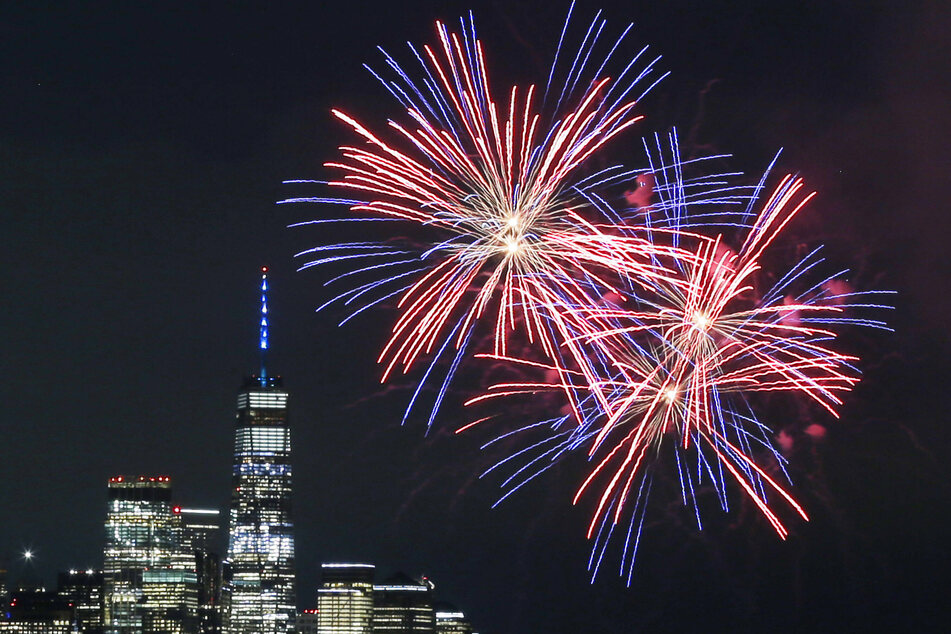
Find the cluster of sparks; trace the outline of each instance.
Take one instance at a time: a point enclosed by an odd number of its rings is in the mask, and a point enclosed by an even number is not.
[[[354,217],[309,222],[399,223],[418,227],[380,240],[326,244],[298,254],[309,259],[301,268],[323,265],[344,267],[328,284],[346,281],[350,285],[323,306],[339,302],[351,309],[344,322],[382,302],[396,303],[397,316],[379,356],[385,382],[396,372],[426,367],[404,415],[404,422],[427,383],[437,381],[430,426],[461,363],[484,356],[539,375],[539,380],[493,384],[467,403],[493,405],[515,396],[554,392],[567,405],[561,414],[531,425],[504,430],[494,442],[533,430],[545,433],[488,470],[511,468],[503,500],[571,453],[586,454],[590,468],[576,489],[574,503],[591,494],[596,500],[587,536],[594,541],[590,568],[596,574],[616,527],[625,525],[620,571],[630,579],[654,467],[672,449],[686,505],[701,482],[712,482],[723,509],[728,510],[727,482],[735,482],[783,539],[788,531],[770,501],[776,496],[806,520],[806,512],[785,489],[784,461],[747,399],[756,392],[788,392],[811,400],[835,416],[843,394],[857,383],[856,358],[833,350],[838,327],[846,323],[885,328],[883,322],[859,317],[857,310],[878,307],[831,278],[807,282],[822,261],[817,248],[787,271],[765,293],[760,291],[764,255],[810,198],[800,177],[786,176],[765,195],[767,175],[754,187],[730,186],[727,174],[684,175],[703,161],[682,161],[674,134],[645,143],[650,169],[629,170],[617,165],[592,171],[591,161],[613,139],[639,121],[638,101],[662,76],[642,50],[613,78],[604,75],[631,28],[605,47],[601,14],[592,22],[572,61],[561,57],[567,21],[545,89],[512,87],[500,102],[492,94],[483,50],[470,17],[456,34],[437,22],[438,45],[409,48],[422,72],[418,82],[384,51],[392,81],[374,74],[402,105],[406,118],[379,134],[341,110],[332,111],[362,142],[340,148],[340,159],[326,164],[337,176],[325,184],[347,192],[347,197],[294,198],[284,202],[336,203],[350,207]],[[635,210],[614,210],[606,193],[645,174],[651,175],[652,203]],[[460,431],[501,417],[495,412],[463,427]]]

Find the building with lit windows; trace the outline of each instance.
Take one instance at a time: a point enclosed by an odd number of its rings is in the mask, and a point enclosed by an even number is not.
[[[282,634],[294,632],[296,612],[295,555],[291,509],[290,431],[287,416],[288,393],[283,389],[281,378],[267,375],[265,357],[268,347],[267,268],[262,270],[260,339],[261,372],[247,380],[238,394],[235,435],[227,562],[229,569],[228,593],[230,604],[227,629],[231,634]]]
[[[185,543],[185,533],[178,507],[172,506],[170,478],[166,476],[130,478],[120,476],[110,479],[103,572],[103,627],[108,634],[197,634],[198,585],[195,558]]]
[[[72,609],[75,630],[83,634],[103,634],[103,574],[101,570],[72,570],[58,574],[57,594],[60,598],[68,603]]]
[[[419,581],[414,580],[402,573],[398,573],[381,584],[374,585],[373,634],[414,634],[418,633],[435,634],[435,618],[433,606],[433,584],[425,578]]]
[[[348,563],[324,563],[322,567],[322,584],[318,591],[318,634],[373,634],[374,599],[374,577],[375,567],[370,564]]]
[[[163,568],[171,564],[175,537],[174,532],[175,519],[172,512],[170,479],[166,477],[132,477],[118,476],[110,479],[108,486],[108,502],[103,574],[104,628],[111,634],[137,634],[143,632],[143,615],[140,606],[143,600],[143,572],[154,567]]]
[[[221,532],[220,513],[217,509],[203,509],[174,507],[181,518],[185,549],[193,555],[197,582],[198,633],[203,634],[218,634],[222,633],[222,573],[221,560],[215,546]]]
[[[464,613],[451,604],[441,602],[436,604],[435,609],[435,622],[437,634],[473,634],[473,630]]]

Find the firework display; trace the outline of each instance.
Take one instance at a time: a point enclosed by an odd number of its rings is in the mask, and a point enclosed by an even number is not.
[[[844,324],[887,328],[862,312],[883,307],[839,281],[844,272],[822,277],[819,248],[776,275],[769,255],[788,226],[811,199],[801,178],[789,174],[769,188],[771,169],[753,186],[732,185],[736,175],[705,171],[715,158],[681,160],[676,133],[645,140],[648,168],[633,170],[618,166],[591,168],[610,141],[639,121],[638,101],[662,76],[641,49],[612,80],[604,70],[617,62],[630,28],[613,41],[602,41],[605,23],[598,14],[573,55],[566,55],[566,21],[545,88],[512,86],[498,101],[488,79],[486,56],[470,15],[456,34],[437,22],[438,45],[411,49],[419,80],[384,52],[390,79],[373,72],[403,109],[404,121],[391,120],[383,133],[338,109],[332,112],[360,141],[340,148],[340,159],[325,164],[336,176],[323,184],[346,194],[284,200],[348,206],[353,216],[305,223],[357,223],[359,229],[388,229],[382,239],[329,243],[297,254],[307,259],[301,268],[337,267],[328,284],[349,284],[323,307],[339,303],[350,309],[342,323],[384,301],[395,305],[395,321],[379,355],[383,381],[425,365],[404,415],[404,422],[428,381],[438,383],[427,424],[432,425],[459,366],[484,357],[539,378],[495,383],[466,402],[491,411],[459,431],[504,421],[504,401],[552,392],[565,406],[556,414],[541,412],[539,422],[501,429],[495,441],[532,437],[486,472],[509,470],[503,500],[570,455],[584,455],[589,468],[580,476],[572,501],[594,500],[587,536],[594,542],[590,568],[595,575],[616,532],[622,545],[620,572],[630,581],[654,471],[673,460],[685,504],[701,519],[694,490],[702,483],[712,484],[722,509],[730,510],[729,489],[739,488],[783,539],[789,533],[773,504],[777,499],[805,520],[808,514],[786,489],[790,482],[768,426],[755,414],[756,399],[779,392],[816,404],[833,416],[859,377],[855,357],[835,350],[835,338]],[[640,186],[627,209],[615,209],[613,191],[634,181]]]

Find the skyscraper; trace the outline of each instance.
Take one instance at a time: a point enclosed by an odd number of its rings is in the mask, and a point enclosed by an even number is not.
[[[324,563],[322,567],[322,585],[318,590],[318,634],[372,634],[372,628],[374,607],[373,600],[373,582],[375,567],[370,564],[348,563]]]
[[[103,634],[103,572],[98,570],[72,570],[58,574],[57,595],[71,606],[73,611],[73,621],[76,631],[86,634]]]
[[[373,587],[374,593],[373,630],[375,634],[436,634],[432,592],[434,585],[427,579],[416,581],[402,573],[398,573],[380,584]]]
[[[227,630],[233,634],[281,634],[293,632],[296,609],[293,527],[291,517],[291,492],[290,433],[287,416],[288,393],[283,390],[281,378],[268,375],[265,362],[268,346],[267,267],[262,269],[260,334],[259,345],[261,360],[260,374],[246,379],[237,399],[228,558],[230,570],[230,611]]]
[[[183,632],[188,616],[188,590],[183,586],[188,571],[181,569],[180,520],[172,511],[170,478],[165,476],[132,478],[117,476],[109,480],[103,575],[104,627],[111,634],[127,634],[156,631],[158,627],[165,631]]]
[[[199,634],[222,634],[222,581],[221,558],[215,545],[218,540],[221,529],[219,522],[219,511],[215,509],[181,508],[175,507],[182,521],[184,548],[194,556],[195,570],[197,574]]]

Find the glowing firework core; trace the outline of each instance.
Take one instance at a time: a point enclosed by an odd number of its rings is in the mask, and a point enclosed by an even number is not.
[[[679,393],[678,387],[671,387],[664,391],[664,397],[667,402],[671,404],[677,400]]]

